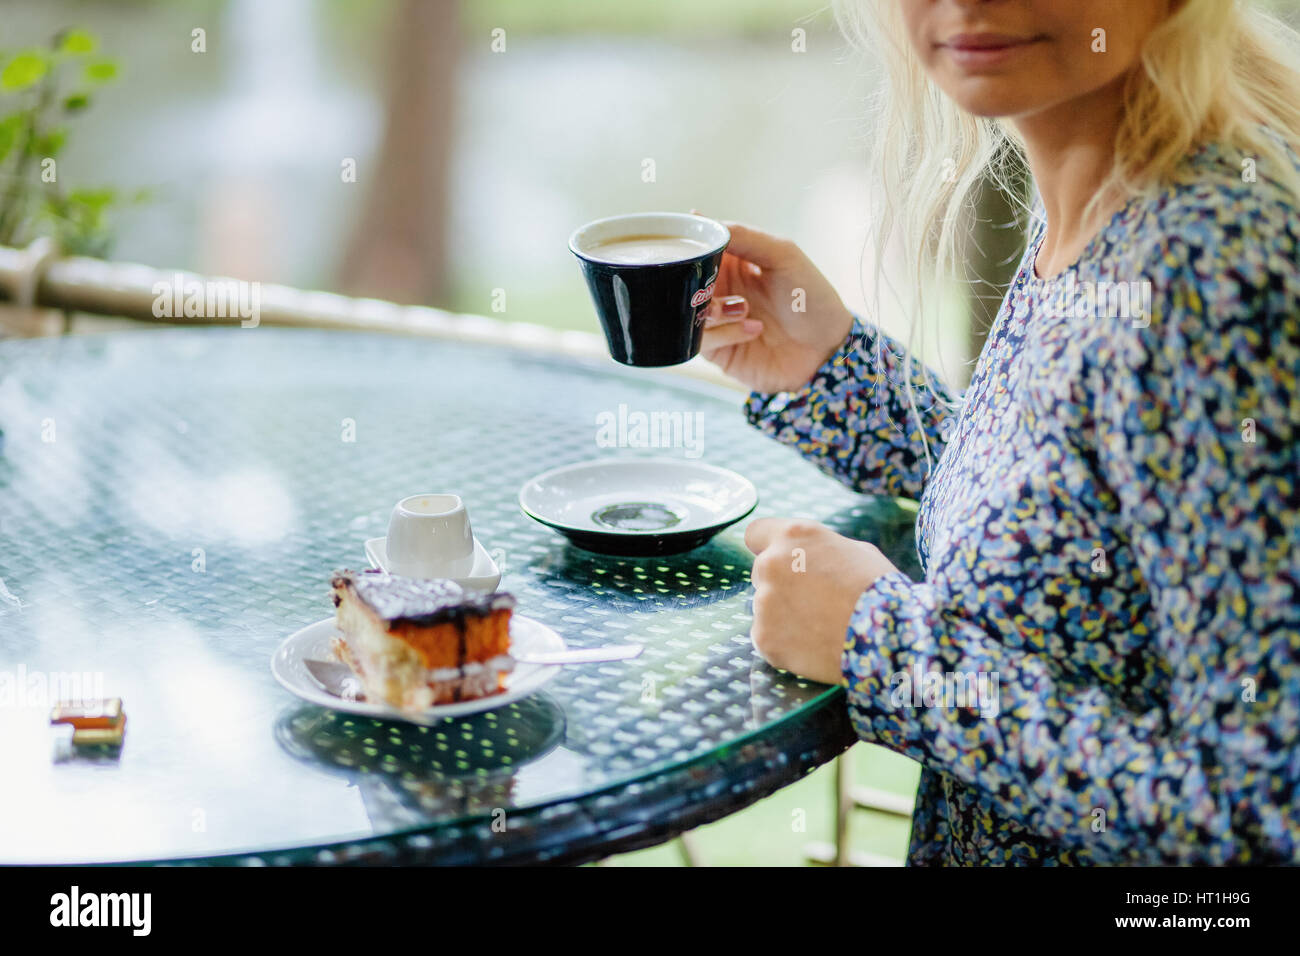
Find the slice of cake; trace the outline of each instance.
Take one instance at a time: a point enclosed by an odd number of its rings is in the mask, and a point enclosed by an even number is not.
[[[406,578],[377,571],[344,571],[336,572],[332,580],[337,626],[342,635],[334,640],[335,654],[359,676],[369,700],[382,700],[402,711],[422,711],[434,705],[472,699],[498,693],[514,663],[509,653],[509,622],[516,600],[504,592],[487,595],[466,591],[451,581]]]

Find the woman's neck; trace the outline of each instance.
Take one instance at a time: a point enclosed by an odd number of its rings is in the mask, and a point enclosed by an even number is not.
[[[1073,263],[1119,207],[1119,200],[1101,203],[1090,215],[1084,216],[1088,205],[1113,168],[1115,140],[1122,116],[1122,79],[1082,97],[1013,121],[1026,146],[1027,159],[1046,212],[1048,229],[1034,266],[1039,278],[1052,278]]]

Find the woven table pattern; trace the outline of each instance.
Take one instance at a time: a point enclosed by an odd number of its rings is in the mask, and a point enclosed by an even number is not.
[[[759,514],[806,516],[876,542],[905,570],[915,571],[910,509],[853,494],[748,427],[739,412],[740,396],[659,373],[547,359],[506,350],[377,335],[260,329],[154,331],[0,344],[0,671],[19,698],[0,710],[0,738],[12,745],[1,769],[0,862],[188,859],[400,836],[487,825],[502,818],[527,831],[547,806],[602,799],[663,775],[735,759],[735,746],[839,705],[837,691],[775,671],[756,657],[749,640],[749,560],[740,523],[695,552],[663,558],[612,558],[583,552],[519,512],[517,491],[529,476],[560,464],[611,456],[691,456],[741,472],[759,488]],[[360,718],[303,704],[273,682],[268,658],[284,636],[331,613],[327,578],[336,567],[365,567],[363,540],[383,534],[394,502],[407,494],[453,492],[465,499],[476,534],[504,567],[502,587],[517,596],[519,612],[544,621],[576,648],[634,641],[647,647],[635,660],[567,668],[539,694],[495,711],[426,728]],[[41,691],[76,676],[123,700],[129,726],[123,750],[53,760]],[[697,447],[609,448],[597,444],[597,418],[622,406],[631,412],[682,413],[699,427]],[[789,782],[807,770],[791,763]]]

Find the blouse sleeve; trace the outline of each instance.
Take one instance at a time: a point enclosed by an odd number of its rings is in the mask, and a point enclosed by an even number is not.
[[[1292,861],[1300,854],[1300,766],[1296,757],[1300,710],[1300,556],[1294,541],[1300,522],[1298,427],[1300,416],[1300,259],[1294,235],[1261,266],[1240,259],[1211,279],[1193,270],[1214,266],[1168,239],[1159,258],[1176,275],[1156,294],[1148,329],[1122,328],[1088,374],[1096,419],[1098,480],[1113,492],[1114,507],[1151,596],[1150,648],[1168,671],[1166,705],[1136,713],[1104,687],[1063,681],[1046,656],[1033,653],[945,591],[942,581],[918,583],[891,572],[864,591],[853,614],[842,661],[853,721],[860,735],[900,751],[978,788],[1012,819],[1064,846],[1084,847],[1099,861],[1211,864]],[[924,706],[926,673],[987,677],[983,699],[972,684],[964,706]]]
[[[827,473],[860,492],[919,499],[932,464],[942,452],[951,430],[954,399],[933,371],[914,361],[910,370],[914,411],[904,384],[905,353],[900,344],[856,317],[851,334],[802,390],[766,394],[754,392],[744,406],[748,420],[767,435],[793,447]]]

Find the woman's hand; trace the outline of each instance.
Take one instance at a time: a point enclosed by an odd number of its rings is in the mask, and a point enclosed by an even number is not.
[[[732,237],[721,264],[703,334],[702,355],[754,391],[767,392],[795,390],[807,384],[815,372],[833,354],[851,330],[853,318],[831,285],[795,244],[736,223],[725,223]]]
[[[760,655],[772,665],[824,683],[837,684],[841,681],[841,657],[852,612],[860,596],[878,577],[897,570],[874,545],[846,538],[815,522],[776,518],[759,518],[746,528],[745,543],[755,555],[750,578],[754,586],[752,640]]]

